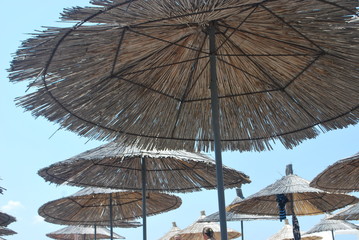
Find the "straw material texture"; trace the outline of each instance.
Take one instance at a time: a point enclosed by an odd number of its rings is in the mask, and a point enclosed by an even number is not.
[[[292,215],[294,210],[295,215],[310,215],[321,214],[326,212],[330,212],[348,205],[359,201],[356,197],[344,194],[329,193],[319,189],[313,188],[309,186],[309,181],[305,180],[294,174],[291,174],[286,176],[256,193],[241,201],[233,203],[227,207],[227,211],[238,213],[271,215],[279,215],[278,207],[276,199],[276,194],[285,194],[289,200],[285,206],[287,216],[288,215]]]
[[[338,212],[330,217],[329,219],[342,220],[359,220],[359,203],[355,204],[354,204]]]
[[[69,226],[56,231],[46,234],[46,236],[55,239],[60,239],[73,240],[84,239],[83,235],[85,235],[85,239],[94,239],[95,237],[94,231],[95,231],[94,227],[84,226]],[[96,238],[99,239],[110,239],[110,231],[107,229],[103,227],[97,227],[96,230]],[[115,233],[113,233],[113,238],[116,239],[124,239],[126,238],[122,236]]]
[[[110,196],[112,197],[113,225],[120,227],[136,227],[141,226],[135,223],[128,223],[123,221],[142,217],[142,192],[114,190],[110,189],[90,188],[85,188],[70,196],[52,201],[45,204],[40,207],[38,212],[40,216],[44,217],[46,221],[57,224],[74,225],[93,225],[110,226]],[[157,214],[165,212],[178,208],[183,203],[179,197],[163,193],[155,192],[151,192],[146,195],[146,202],[147,216],[151,216]]]
[[[1,212],[0,213],[0,226],[6,226],[4,227],[8,226],[11,222],[12,223],[16,221],[16,218],[8,214]]]
[[[281,230],[279,231],[275,234],[271,236],[268,240],[293,240],[294,236],[293,235],[293,227],[289,224],[287,220],[285,220],[285,223]],[[302,235],[301,238],[303,240],[321,240],[322,238],[323,237],[317,236],[308,236]]]
[[[178,227],[177,226],[175,222],[172,222],[172,227],[165,235],[158,239],[159,240],[170,240],[171,237],[173,237],[180,232],[181,229]]]
[[[27,95],[17,98],[16,103],[37,117],[42,116],[64,128],[91,139],[108,140],[118,139],[145,149],[185,149],[191,151],[209,151],[214,149],[211,117],[209,47],[208,26],[211,21],[215,26],[216,62],[219,102],[221,139],[223,150],[260,150],[271,149],[272,140],[277,140],[287,148],[292,148],[306,139],[314,138],[321,132],[337,129],[358,123],[359,75],[357,64],[359,60],[359,30],[355,22],[347,22],[356,12],[357,0],[306,1],[296,0],[261,1],[257,0],[204,0],[136,0],[132,1],[112,0],[93,0],[94,6],[69,8],[62,15],[63,21],[77,21],[76,26],[65,28],[49,27],[23,42],[16,53],[9,70],[11,82],[27,81],[32,90]]]
[[[328,191],[340,192],[344,192],[359,191],[359,151],[358,153],[350,157],[340,160],[328,167],[323,171],[319,174],[311,181],[310,186],[322,189]]]
[[[323,218],[318,224],[314,225],[311,229],[306,232],[306,234],[309,234],[319,232],[329,231],[346,230],[359,230],[359,226],[343,220],[334,220],[326,218]]]
[[[9,235],[13,235],[18,233],[8,228],[1,226],[0,227],[0,236]]]
[[[182,240],[203,240],[203,236],[202,232],[204,227],[211,227],[214,232],[214,238],[220,240],[220,225],[216,223],[210,222],[205,222],[199,221],[206,217],[205,212],[201,210],[201,215],[198,220],[182,230],[178,233],[180,235],[181,239]],[[234,230],[235,229],[227,228],[228,235],[228,239],[232,239],[237,238],[241,236],[241,233]],[[174,240],[173,236],[170,240]]]
[[[214,160],[204,154],[170,150],[164,151],[148,151],[124,146],[123,144],[112,142],[82,153],[67,160],[53,164],[48,167],[42,169],[37,173],[47,181],[53,182],[57,184],[66,184],[82,186],[93,186],[134,190],[142,190],[142,174],[141,159],[144,159],[146,163],[146,187],[147,191],[156,191],[187,192],[198,191],[202,188],[209,189],[215,189],[217,185],[216,179],[215,164]],[[239,187],[244,183],[249,183],[250,181],[248,176],[241,172],[231,168],[223,166],[224,185],[226,188]]]

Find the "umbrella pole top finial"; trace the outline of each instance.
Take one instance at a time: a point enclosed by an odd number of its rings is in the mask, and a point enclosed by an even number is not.
[[[201,216],[206,216],[205,210],[201,210],[203,211],[200,211]]]
[[[172,222],[172,226],[175,227],[177,227],[176,222]]]
[[[244,199],[243,193],[241,188],[236,188],[236,193],[239,198]]]
[[[293,174],[293,169],[292,164],[288,164],[286,167],[286,171],[285,172],[287,176]]]

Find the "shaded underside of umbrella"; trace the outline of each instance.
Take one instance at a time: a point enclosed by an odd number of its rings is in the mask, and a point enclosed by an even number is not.
[[[271,236],[268,240],[293,240],[294,236],[293,235],[293,228],[286,219],[285,222],[285,223],[281,230],[277,232],[277,233]],[[303,240],[319,240],[323,238],[319,236],[308,236],[302,235],[301,238]]]
[[[122,143],[111,142],[80,154],[62,162],[55,163],[47,167],[42,169],[38,172],[45,180],[59,184],[68,183],[66,184],[81,186],[94,186],[135,190],[142,190],[142,158],[146,163],[146,191],[160,191],[183,192],[199,191],[201,188],[210,189],[215,189],[217,185],[216,176],[216,169],[214,160],[205,154],[171,150],[165,151],[147,151],[132,147],[127,147]],[[250,179],[246,174],[228,167],[223,167],[224,182],[225,188],[239,187],[244,183],[249,183]]]
[[[137,227],[142,225],[136,223],[124,221],[142,217],[142,194],[141,192],[96,188],[85,188],[70,196],[49,202],[41,206],[38,211],[39,215],[45,218],[46,221],[59,224],[74,225],[89,225],[110,226],[110,215],[111,217],[110,206],[112,201],[112,216],[113,226],[122,227]],[[147,216],[149,216],[165,212],[178,208],[182,203],[180,198],[173,195],[157,192],[151,192],[146,194],[147,208]]]
[[[356,14],[357,1],[300,1],[261,1],[257,0],[235,1],[191,1],[187,0],[171,1],[145,0],[129,1],[111,0],[107,1],[95,0],[92,7],[66,9],[62,16],[64,21],[79,21],[73,28],[48,28],[23,43],[12,62],[9,79],[13,82],[28,81],[35,91],[17,99],[17,104],[32,112],[34,116],[43,116],[80,135],[95,139],[104,140],[120,139],[143,148],[201,150],[208,151],[214,148],[211,117],[210,66],[210,54],[215,54],[219,101],[221,141],[224,150],[258,150],[271,149],[271,140],[279,140],[287,148],[292,148],[306,139],[315,138],[320,132],[345,127],[358,122],[359,74],[357,70],[359,56],[357,24],[346,21]],[[215,30],[215,51],[210,50],[208,26],[212,24]]]
[[[359,220],[359,203],[356,203],[336,213],[329,217],[329,219],[342,220]]]
[[[293,215],[293,209],[295,214],[296,215],[311,215],[320,214],[333,211],[358,201],[356,197],[350,195],[331,193],[320,190],[309,186],[309,181],[306,180],[294,174],[290,174],[270,185],[258,192],[239,202],[234,202],[227,207],[227,211],[244,213],[249,214],[278,215],[279,213],[278,209],[277,194],[284,194],[289,200],[285,206],[286,214],[289,215]]]
[[[311,181],[310,186],[314,187],[328,191],[349,192],[354,191],[359,191],[359,151],[358,153],[350,157],[340,160],[328,167],[323,171],[319,174]]]
[[[1,212],[0,213],[0,226],[6,226],[4,227],[8,226],[11,222],[12,223],[16,221],[16,218],[8,214]]]
[[[95,231],[94,227],[84,226],[69,226],[56,231],[46,234],[46,236],[47,236],[54,239],[60,239],[73,240],[80,239],[84,237],[86,239],[94,239],[95,237],[94,231]],[[110,231],[107,229],[103,227],[97,227],[96,230],[96,239],[109,239],[110,237]],[[113,237],[113,238],[118,239],[124,239],[126,238],[122,236],[115,233],[114,232]]]
[[[178,234],[181,229],[179,228],[175,222],[172,222],[172,226],[171,228],[165,235],[158,239],[159,240],[168,240],[172,237],[173,237],[177,234]]]
[[[201,215],[198,220],[187,227],[178,232],[177,234],[179,234],[181,238],[181,240],[202,240],[203,238],[203,234],[202,232],[204,227],[210,227],[214,231],[214,235],[216,239],[221,239],[220,236],[220,225],[216,223],[212,222],[207,222],[199,221],[206,217],[205,212],[201,210]],[[227,229],[228,235],[228,239],[232,239],[237,238],[241,236],[241,233],[230,228]],[[170,240],[174,240],[173,236]]]
[[[18,233],[8,228],[0,226],[0,236],[9,235],[13,235]]]
[[[331,231],[333,232],[339,230],[359,230],[359,226],[343,220],[336,220],[325,218],[318,223],[319,224],[314,225],[311,229],[306,232],[306,234],[309,234],[318,232]]]

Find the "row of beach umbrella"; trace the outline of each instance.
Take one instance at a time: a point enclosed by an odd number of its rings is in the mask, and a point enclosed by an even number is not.
[[[46,28],[24,41],[16,53],[9,69],[11,82],[28,82],[31,90],[24,96],[18,98],[15,102],[37,117],[42,116],[66,129],[92,139],[125,142],[128,146],[149,150],[164,150],[215,151],[216,171],[212,175],[218,195],[218,204],[222,240],[227,240],[226,214],[224,194],[225,182],[222,163],[222,150],[259,151],[270,149],[272,142],[280,142],[289,150],[305,140],[315,138],[321,132],[343,128],[358,123],[359,76],[357,71],[359,34],[355,21],[351,21],[357,14],[357,1],[263,1],[259,0],[237,1],[215,0],[203,1],[181,0],[168,1],[148,0],[125,1],[117,0],[93,0],[91,6],[67,8],[61,17],[64,22],[76,22],[73,27]],[[91,184],[100,180],[97,174]],[[124,183],[129,183],[131,179],[122,179]]]

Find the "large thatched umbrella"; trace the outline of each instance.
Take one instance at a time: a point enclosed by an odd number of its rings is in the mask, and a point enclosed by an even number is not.
[[[209,189],[213,189],[217,186],[215,174],[216,169],[214,161],[208,155],[177,150],[157,151],[143,150],[133,147],[128,147],[121,143],[111,142],[75,156],[67,160],[52,164],[48,167],[42,169],[38,172],[45,180],[60,184],[66,183],[67,184],[81,186],[93,186],[134,190],[142,190],[142,196],[146,196],[146,191],[158,191],[185,192],[198,191],[202,188]],[[224,167],[224,185],[229,188],[234,187],[240,187],[242,183],[250,183],[249,177],[243,173],[228,167]],[[143,238],[146,239],[146,198],[142,198],[143,222]]]
[[[359,220],[359,203],[356,203],[330,216],[328,219],[343,220]]]
[[[106,140],[119,138],[142,148],[202,150],[216,150],[219,210],[221,218],[222,239],[226,239],[225,203],[222,176],[222,150],[257,150],[270,149],[272,140],[278,140],[290,149],[305,140],[316,137],[321,130],[326,131],[345,127],[358,122],[358,100],[359,89],[357,63],[359,58],[358,37],[359,33],[354,22],[345,21],[356,15],[357,0],[329,1],[247,0],[243,1],[213,0],[204,1],[178,0],[165,1],[161,0],[94,0],[92,7],[67,9],[62,16],[64,20],[79,21],[73,28],[50,28],[24,42],[12,63],[10,78],[11,82],[30,81],[30,87],[37,87],[34,91],[18,99],[17,104],[32,112],[36,116],[42,116],[86,137]]]
[[[98,227],[94,232],[94,228],[89,226],[69,226],[47,234],[45,235],[47,236],[54,239],[76,240],[95,239],[109,239],[111,235],[110,236],[110,232],[107,228],[103,227]],[[113,238],[118,239],[124,239],[126,238],[122,236],[115,233],[114,234]]]
[[[0,213],[0,226],[5,226],[5,227],[9,225],[11,223],[16,221],[16,218],[8,214],[1,212]]]
[[[287,219],[285,219],[284,226],[276,233],[269,238],[267,239],[270,240],[291,240],[294,238],[293,233],[293,228],[289,223]],[[319,240],[323,238],[319,236],[306,236],[304,235],[300,238],[303,240]]]
[[[341,230],[359,230],[359,226],[356,225],[351,223],[344,220],[338,220],[328,219],[328,215],[327,217],[323,218],[318,224],[314,225],[311,229],[306,232],[306,234],[310,234],[315,233],[329,231],[332,233],[332,238],[333,240],[335,239],[334,235],[334,231]]]
[[[226,212],[226,221],[240,221],[241,223],[241,236],[242,240],[244,240],[244,232],[243,221],[262,220],[268,220],[279,219],[279,217],[277,216],[269,216],[261,215],[255,214],[257,215],[251,214],[245,214],[230,212]],[[219,222],[220,220],[219,212],[215,212],[215,213],[209,215],[202,219],[197,220],[202,222]],[[231,203],[243,201],[244,199],[243,193],[241,188],[237,188],[236,191],[237,195],[233,201]]]
[[[9,235],[13,235],[18,233],[8,228],[1,226],[0,227],[0,236]]]
[[[170,230],[164,235],[159,239],[157,240],[170,240],[170,238],[176,236],[176,234],[178,234],[181,229],[177,226],[176,222],[172,222],[172,226]]]
[[[341,208],[350,204],[356,203],[358,200],[356,197],[344,194],[329,193],[319,189],[313,188],[309,186],[309,181],[303,179],[298,176],[293,174],[292,165],[288,165],[286,171],[287,175],[283,177],[279,180],[256,193],[241,201],[233,203],[227,207],[227,211],[234,212],[240,211],[241,213],[271,215],[277,215],[285,213],[284,219],[286,215],[292,215],[294,239],[300,239],[299,225],[296,215],[311,215],[320,214],[333,211]]]
[[[310,186],[322,189],[328,191],[348,192],[355,191],[359,191],[359,151],[358,153],[350,157],[340,160],[333,164],[328,167],[319,174],[311,181]]]
[[[206,222],[202,221],[206,216],[205,211],[201,211],[201,216],[195,222],[191,224],[187,227],[181,230],[177,233],[181,238],[179,239],[184,240],[203,240],[203,234],[202,232],[204,227],[210,227],[214,231],[214,235],[216,239],[221,239],[220,231],[220,225],[216,223],[212,222]],[[240,237],[241,233],[232,229],[228,228],[228,238],[230,239],[234,239]],[[171,237],[170,240],[175,240],[174,237]]]

